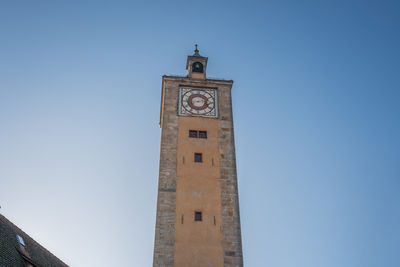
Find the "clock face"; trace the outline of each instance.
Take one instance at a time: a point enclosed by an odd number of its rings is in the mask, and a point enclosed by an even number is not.
[[[217,117],[217,89],[204,89],[190,88],[180,87],[180,94],[179,115],[191,116],[213,117],[213,118]]]

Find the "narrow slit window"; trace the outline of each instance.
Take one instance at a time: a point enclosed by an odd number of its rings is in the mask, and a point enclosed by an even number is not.
[[[202,153],[195,153],[194,156],[194,161],[197,162],[202,162]]]
[[[202,221],[202,212],[196,211],[195,214],[195,219],[194,217],[195,221]]]
[[[198,136],[198,131],[194,130],[189,130],[189,137],[192,138],[197,138]]]
[[[199,138],[207,138],[207,131],[199,131]]]

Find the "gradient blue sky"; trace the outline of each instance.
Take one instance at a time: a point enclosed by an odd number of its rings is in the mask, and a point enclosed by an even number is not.
[[[209,57],[208,76],[234,80],[233,97],[244,257],[246,266],[253,267],[400,267],[400,118],[400,67],[400,5],[397,1],[62,1],[0,1],[0,212],[71,266],[151,266],[152,260],[156,207],[160,130],[158,124],[162,74],[185,75],[186,56],[192,53],[194,43],[199,43],[200,53]]]

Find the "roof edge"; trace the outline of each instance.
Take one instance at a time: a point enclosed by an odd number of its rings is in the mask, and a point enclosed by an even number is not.
[[[16,229],[22,233],[30,238],[30,242],[31,241],[36,244],[39,248],[44,250],[44,252],[46,252],[51,256],[62,263],[66,266],[69,266],[64,261],[59,258],[54,254],[39,243],[24,231],[4,216],[5,215],[0,214],[0,222],[1,220],[3,221],[11,227],[15,228]]]
[[[186,76],[170,75],[164,75],[162,76],[163,80],[188,80],[192,82],[200,82],[209,81],[217,83],[229,84],[233,84],[233,80],[229,80],[214,78],[201,79],[191,78]]]

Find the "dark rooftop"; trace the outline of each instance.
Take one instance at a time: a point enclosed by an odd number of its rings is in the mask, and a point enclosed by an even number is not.
[[[0,267],[22,267],[29,266],[38,267],[36,266],[45,267],[56,267],[61,266],[63,267],[68,266],[38,243],[23,231],[2,215],[0,213]]]

